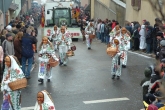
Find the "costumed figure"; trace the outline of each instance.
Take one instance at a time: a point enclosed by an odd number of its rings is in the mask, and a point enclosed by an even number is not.
[[[38,92],[37,97],[37,102],[36,102],[34,110],[55,110],[55,106],[53,102],[52,98],[49,93],[45,90]]]
[[[109,42],[112,43],[113,39],[116,37],[116,33],[120,30],[120,26],[118,25],[116,25],[110,33],[110,35],[109,33],[110,37]]]
[[[125,68],[126,68],[127,62],[127,52],[130,48],[130,41],[131,39],[129,35],[130,34],[124,26],[121,30],[120,35],[119,35],[122,40],[121,39],[123,46],[124,44],[124,48],[125,48],[123,52],[123,56],[124,58],[122,61],[122,67]]]
[[[59,52],[60,60],[60,64],[58,65],[62,66],[60,65],[66,66],[68,59],[68,57],[66,53],[69,51],[67,50],[71,50],[70,44],[71,46],[72,40],[70,34],[67,34],[66,31],[66,27],[64,26],[61,27],[61,32],[58,37]]]
[[[1,110],[21,110],[21,92],[20,88],[19,90],[13,90],[15,91],[11,90],[11,89],[8,84],[11,82],[18,80],[16,79],[20,79],[25,78],[25,76],[21,69],[19,64],[18,64],[19,62],[17,58],[12,56],[6,56],[5,59],[5,68],[4,72],[1,86],[1,90],[3,93],[3,102],[1,108],[2,106]]]
[[[117,53],[113,56],[111,57],[113,57],[112,60],[112,64],[111,69],[112,79],[114,79],[117,75],[117,79],[120,79],[122,66],[123,53],[124,49],[125,49],[123,44],[122,43],[120,38],[114,38],[113,40],[113,44],[111,46],[117,49]]]
[[[146,50],[146,30],[145,25],[141,25],[141,29],[139,33],[140,37],[140,45],[139,47],[143,52],[145,48]]]
[[[55,51],[58,50],[57,43],[59,31],[57,26],[55,24],[54,29],[52,34],[52,38]]]
[[[95,30],[92,22],[89,22],[87,27],[85,29],[85,34],[86,32],[85,38],[86,36],[86,42],[88,50],[91,49],[92,40],[93,39],[89,37],[92,35],[95,35]]]
[[[45,35],[42,39],[42,41],[39,47],[39,59],[38,57],[39,61],[39,67],[38,76],[39,80],[38,81],[42,83],[43,83],[43,81],[46,77],[47,79],[47,80],[49,83],[52,76],[52,71],[51,73],[52,68],[50,64],[49,65],[49,60],[52,58],[57,61],[59,61],[59,60],[56,55],[52,44]]]

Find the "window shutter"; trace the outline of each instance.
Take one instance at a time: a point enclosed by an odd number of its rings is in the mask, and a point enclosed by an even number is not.
[[[131,0],[131,5],[134,6],[135,6],[135,0]]]

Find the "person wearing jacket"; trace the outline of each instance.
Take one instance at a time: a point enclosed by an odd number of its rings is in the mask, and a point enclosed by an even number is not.
[[[134,42],[134,51],[135,51],[139,50],[140,40],[139,41],[140,35],[139,34],[140,28],[140,24],[138,22],[134,27],[133,35],[135,36],[133,36]]]
[[[152,33],[153,27],[151,26],[147,26],[147,30],[146,39],[146,45],[147,43],[146,52],[147,54],[151,54],[151,50],[152,42]]]
[[[26,29],[26,34],[24,34],[24,36],[22,38],[22,68],[23,72],[28,80],[29,78],[30,80],[30,74],[32,66],[34,53],[32,45],[36,43],[37,42],[35,38],[32,36],[31,37],[32,30],[29,28]],[[26,69],[25,70],[26,66],[26,62],[28,61],[27,71],[25,71]]]
[[[156,36],[157,40],[157,44],[156,55],[156,59],[159,59],[159,54],[161,47],[160,43],[163,39],[164,41],[164,37],[162,32],[160,31],[158,32],[157,32]]]

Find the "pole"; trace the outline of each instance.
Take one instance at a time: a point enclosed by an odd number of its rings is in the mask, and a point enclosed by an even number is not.
[[[4,22],[4,26],[6,26],[6,18],[5,5],[4,0],[2,0],[3,4],[2,2],[3,15]]]

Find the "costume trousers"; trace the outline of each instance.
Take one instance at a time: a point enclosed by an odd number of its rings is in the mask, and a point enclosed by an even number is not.
[[[122,62],[120,59],[120,55],[117,54],[113,57],[112,62],[111,69],[111,73],[112,75],[121,76]]]
[[[127,63],[127,51],[123,51],[124,57],[124,59],[122,61],[122,65],[125,65],[126,67]]]
[[[91,47],[92,39],[89,39],[89,35],[85,35],[86,39],[86,43],[88,49],[89,48]]]

